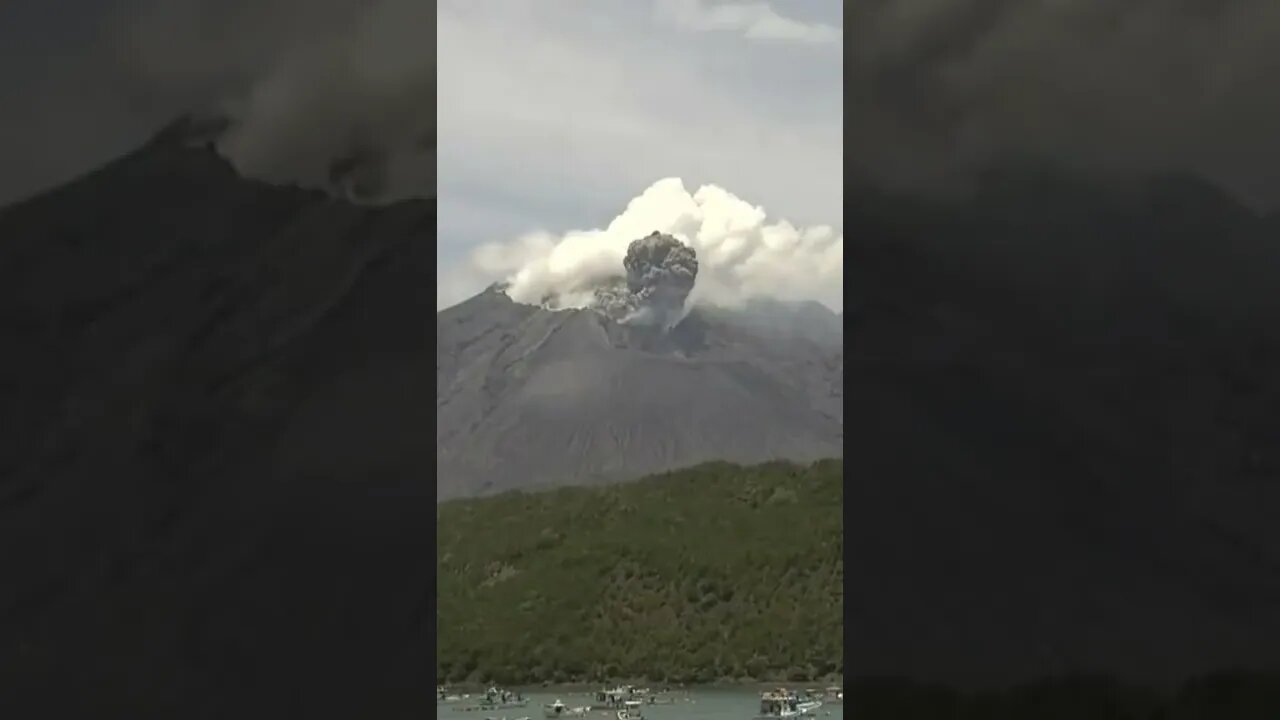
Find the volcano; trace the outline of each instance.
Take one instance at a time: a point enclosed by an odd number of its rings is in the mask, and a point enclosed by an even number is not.
[[[953,682],[1000,683],[1083,670],[1161,681],[1222,667],[1280,668],[1280,295],[1280,226],[1201,182],[1174,176],[1112,186],[1053,171],[993,175],[971,196],[940,201],[853,187],[846,200],[848,299],[842,316],[816,305],[758,300],[741,307],[682,306],[674,323],[636,323],[599,307],[553,308],[513,302],[499,285],[437,313],[434,200],[366,207],[318,190],[276,186],[244,178],[215,151],[216,123],[171,126],[142,148],[63,186],[0,211],[0,420],[0,693],[15,707],[43,707],[49,716],[231,716],[250,706],[280,715],[424,716],[430,663],[433,521],[440,499],[567,483],[613,482],[692,461],[845,456],[847,674],[895,674]]]
[[[423,679],[431,675],[433,458],[430,440],[434,386],[424,359],[432,349],[435,201],[410,201],[378,208],[355,205],[317,190],[275,186],[243,178],[214,148],[218,125],[181,120],[143,146],[80,179],[0,211],[0,364],[5,432],[0,438],[0,631],[0,694],[15,706],[40,707],[45,716],[195,717],[256,712],[414,717],[429,713]]]
[[[437,315],[437,413],[438,489],[441,499],[519,489],[623,480],[712,460],[756,462],[778,459],[806,461],[843,454],[843,351],[839,319],[831,310],[763,300],[745,308],[694,308],[675,325],[618,321],[615,302],[592,308],[553,310],[515,303],[496,287]],[[804,314],[805,309],[822,320],[810,325],[788,323],[783,319]]]

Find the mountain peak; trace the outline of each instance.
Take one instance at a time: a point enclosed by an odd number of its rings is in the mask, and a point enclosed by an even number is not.
[[[217,143],[234,124],[229,116],[218,113],[197,113],[191,112],[182,115],[169,122],[153,135],[147,146],[211,147]]]
[[[515,302],[495,302],[488,291],[439,313],[437,324],[437,492],[440,499],[537,486],[615,481],[718,458],[744,462],[784,459],[805,461],[842,454],[842,369],[838,348],[759,330],[772,327],[769,320],[736,319],[741,311],[691,312],[670,325],[633,320],[642,310],[662,304],[628,305],[632,314],[620,316],[597,306],[560,310]],[[655,284],[675,283],[659,265]],[[626,281],[618,279],[619,298],[628,297]]]

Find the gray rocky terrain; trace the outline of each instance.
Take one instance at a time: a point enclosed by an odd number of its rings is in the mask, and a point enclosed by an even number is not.
[[[829,310],[761,302],[750,308],[727,310],[695,308],[672,328],[657,324],[618,321],[618,302],[604,307],[554,311],[515,303],[496,287],[437,315],[438,491],[443,498],[559,484],[617,481],[712,460],[755,462],[783,458],[804,461],[843,454],[843,354],[837,317]],[[806,311],[820,318],[816,327],[784,322],[783,318]],[[635,312],[634,304],[622,303],[624,317]]]

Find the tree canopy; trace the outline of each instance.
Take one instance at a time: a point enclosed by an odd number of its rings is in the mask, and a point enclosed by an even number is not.
[[[704,682],[747,679],[809,681],[843,674],[843,463],[837,459],[806,465],[771,463],[749,467],[715,462],[619,485],[565,488],[539,493],[513,493],[441,504],[438,510],[437,589],[437,669],[439,682],[488,681],[514,684],[629,679],[672,682]]]

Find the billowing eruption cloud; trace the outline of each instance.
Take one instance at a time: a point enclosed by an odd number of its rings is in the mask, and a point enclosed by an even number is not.
[[[734,307],[752,298],[766,297],[784,300],[816,300],[839,312],[843,306],[843,233],[830,226],[798,227],[785,220],[770,220],[762,207],[754,206],[716,185],[704,185],[691,194],[679,178],[667,178],[652,184],[603,229],[575,230],[559,235],[536,231],[505,243],[490,243],[479,248],[472,257],[476,269],[488,279],[506,281],[508,294],[518,302],[559,307],[583,307],[602,304],[601,296],[610,295],[617,301],[621,276],[626,273],[627,292],[643,296],[644,306],[665,308],[654,321],[668,319],[667,310],[701,302]]]
[[[631,243],[624,258],[628,289],[641,306],[665,317],[678,313],[683,309],[685,301],[694,286],[698,269],[696,254],[693,249],[670,236],[656,232]]]
[[[687,299],[694,286],[698,270],[696,251],[676,238],[656,232],[630,243],[623,261],[626,275],[597,285],[594,290],[593,306],[623,323],[655,325],[664,328],[671,327],[683,317]],[[557,302],[556,297],[548,297],[547,304],[554,306]]]

